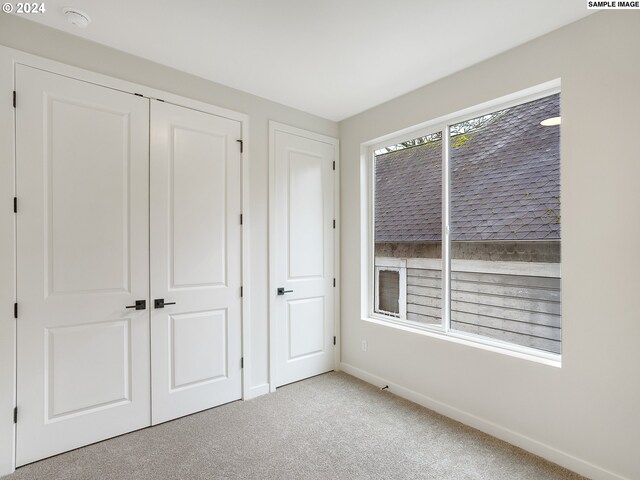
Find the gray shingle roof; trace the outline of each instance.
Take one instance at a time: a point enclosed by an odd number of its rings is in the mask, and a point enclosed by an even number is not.
[[[479,129],[452,137],[451,160],[451,232],[453,241],[560,240],[560,174],[559,127],[543,127],[539,122],[550,117],[559,116],[559,93],[505,110]],[[376,225],[376,242],[425,242],[441,240],[441,160],[442,142],[437,141],[376,156],[375,205]]]

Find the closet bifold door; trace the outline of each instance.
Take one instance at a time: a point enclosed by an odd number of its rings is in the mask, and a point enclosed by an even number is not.
[[[241,124],[236,121],[159,101],[151,101],[151,150],[150,165],[151,203],[150,207],[152,391],[152,424],[159,423],[241,398],[241,225],[241,159],[240,152]]]
[[[16,83],[19,101],[16,110],[16,163],[19,210],[17,217],[17,286],[19,310],[17,324],[17,466],[150,425],[150,374],[148,286],[149,231],[148,222],[149,100],[136,96],[17,64]]]

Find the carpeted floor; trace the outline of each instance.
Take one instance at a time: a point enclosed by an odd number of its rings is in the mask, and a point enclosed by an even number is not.
[[[3,480],[48,479],[80,480],[205,479],[418,479],[547,480],[583,478],[515,447],[342,373],[330,373],[280,388],[276,393],[245,402],[235,402],[157,426],[125,435],[22,467]]]

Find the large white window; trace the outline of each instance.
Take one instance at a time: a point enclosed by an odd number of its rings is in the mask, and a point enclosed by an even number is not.
[[[561,353],[560,268],[560,94],[557,88],[499,103],[434,123],[408,134],[371,145],[368,151],[370,179],[369,298],[369,317],[544,357],[557,358]]]

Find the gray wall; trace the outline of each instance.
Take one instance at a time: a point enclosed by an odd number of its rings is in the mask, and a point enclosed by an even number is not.
[[[341,122],[342,268],[342,358],[345,369],[374,381],[384,381],[405,395],[516,444],[596,478],[640,478],[640,416],[637,409],[640,404],[640,323],[637,299],[640,288],[640,216],[637,209],[640,204],[640,144],[633,135],[640,130],[640,11],[600,12],[467,69]],[[367,262],[361,204],[362,196],[361,143],[557,78],[562,80],[561,174],[562,222],[562,368],[364,320],[362,296]],[[361,340],[368,340],[368,352],[361,350]]]

